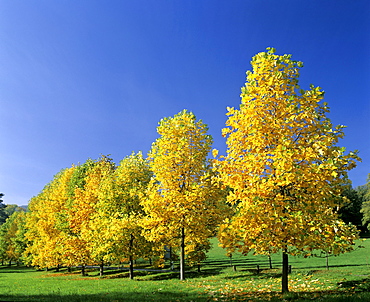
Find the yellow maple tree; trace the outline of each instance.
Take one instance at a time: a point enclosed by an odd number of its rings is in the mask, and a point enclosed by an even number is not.
[[[26,229],[25,236],[28,242],[27,248],[24,253],[24,257],[27,263],[41,267],[51,267],[61,265],[65,263],[64,250],[66,234],[66,222],[63,214],[69,197],[67,190],[69,183],[74,171],[74,167],[62,170],[56,174],[51,182],[45,186],[39,194],[31,199],[29,203],[26,221]]]
[[[193,113],[184,110],[172,117],[162,119],[159,123],[157,130],[160,136],[153,144],[149,156],[149,163],[154,175],[148,187],[148,192],[146,197],[141,200],[146,214],[142,221],[146,230],[145,235],[149,240],[161,242],[175,250],[180,249],[180,280],[185,279],[185,255],[198,250],[193,257],[199,257],[201,247],[207,247],[208,238],[214,234],[215,227],[224,213],[222,202],[222,191],[212,172],[210,163],[207,157],[211,147],[212,139],[207,133],[207,127],[201,120],[197,120]]]
[[[247,72],[247,82],[242,89],[240,109],[228,108],[226,127],[222,135],[227,137],[227,156],[221,156],[217,162],[220,177],[225,185],[231,188],[227,201],[236,207],[235,216],[222,225],[219,235],[220,242],[226,247],[236,246],[241,252],[246,253],[253,249],[255,253],[271,254],[282,250],[283,265],[282,292],[288,291],[288,254],[309,253],[314,249],[325,249],[335,241],[330,250],[334,253],[350,250],[357,233],[356,229],[340,222],[336,210],[340,206],[341,194],[344,184],[348,183],[347,171],[356,165],[355,161],[359,159],[354,151],[345,155],[345,149],[337,146],[338,140],[343,137],[343,126],[334,127],[326,115],[329,111],[327,104],[323,102],[324,92],[318,87],[311,85],[309,90],[301,90],[298,84],[299,71],[303,64],[292,60],[290,55],[276,55],[274,48],[268,48],[268,52],[262,52],[253,57],[251,63],[253,70]],[[213,154],[217,156],[217,149]]]
[[[133,264],[136,259],[154,256],[155,253],[153,243],[149,243],[142,235],[142,229],[140,221],[144,213],[140,201],[140,197],[144,196],[146,188],[152,175],[147,162],[143,157],[141,151],[137,154],[133,153],[122,160],[115,171],[107,175],[101,183],[98,199],[96,205],[97,209],[90,222],[90,227],[93,229],[91,241],[93,254],[96,258],[99,254],[103,261],[129,261],[130,265],[129,273],[132,280],[133,278]]]

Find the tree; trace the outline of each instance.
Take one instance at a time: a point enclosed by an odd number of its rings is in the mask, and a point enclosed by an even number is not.
[[[6,219],[10,216],[8,215],[7,215],[5,211],[6,205],[4,204],[2,199],[4,195],[3,193],[0,193],[0,225],[4,223],[5,223]]]
[[[356,191],[363,201],[362,205],[361,212],[363,215],[363,225],[367,225],[367,226],[370,231],[370,174],[369,174],[367,179],[367,183],[365,185],[358,187]]]
[[[144,214],[143,208],[140,203],[140,197],[144,197],[146,189],[152,175],[148,163],[139,151],[137,154],[133,153],[122,160],[117,168],[113,173],[109,173],[101,183],[97,205],[97,210],[91,221],[91,228],[95,230],[91,239],[93,255],[100,254],[102,261],[123,260],[129,260],[130,264],[130,278],[133,279],[133,267],[134,261],[141,257],[150,257],[152,254],[153,243],[149,243],[142,235],[142,229],[140,222]]]
[[[340,222],[336,211],[342,200],[341,195],[344,185],[348,184],[347,171],[355,167],[356,153],[344,154],[345,149],[335,145],[343,135],[343,126],[334,127],[326,115],[329,110],[326,103],[322,103],[324,92],[318,87],[311,85],[309,90],[301,90],[298,84],[299,69],[303,66],[301,62],[291,60],[291,55],[276,55],[273,48],[268,48],[268,52],[262,52],[253,57],[251,64],[254,71],[248,71],[246,85],[242,89],[240,109],[228,108],[227,128],[223,129],[223,135],[227,137],[227,155],[219,157],[218,168],[222,182],[233,189],[228,196],[228,202],[237,205],[235,216],[222,225],[220,233],[221,242],[232,236],[227,242],[237,242],[239,251],[246,253],[253,249],[255,253],[266,254],[282,251],[283,261],[282,292],[288,292],[288,254],[294,255],[298,253],[309,254],[315,249],[324,249],[336,238],[341,238],[339,245],[331,252],[338,253],[349,249],[356,237],[356,230],[350,226],[343,226]],[[342,225],[338,230],[337,224]]]
[[[0,226],[0,251],[2,260],[8,260],[9,262],[14,261],[18,262],[22,260],[22,255],[25,249],[26,245],[26,241],[24,236],[25,230],[25,219],[26,215],[23,211],[21,212],[15,212],[7,219],[5,223]]]
[[[46,268],[56,266],[63,264],[68,264],[66,253],[67,243],[69,240],[71,232],[67,218],[66,213],[70,196],[69,193],[69,187],[72,177],[75,173],[75,167],[63,169],[55,175],[52,181],[48,183],[38,195],[32,198],[29,204],[29,210],[26,221],[26,231],[25,236],[28,241],[28,245],[24,253],[24,257],[27,264],[36,265],[42,268]]]
[[[14,212],[26,212],[26,209],[15,204],[7,204],[4,209],[4,211],[9,218]]]
[[[149,240],[156,242],[161,242],[174,250],[180,248],[180,279],[185,280],[185,254],[188,254],[202,246],[207,247],[208,238],[213,235],[215,226],[223,215],[222,197],[220,185],[216,182],[207,156],[211,148],[212,138],[206,134],[208,128],[201,120],[197,121],[193,113],[184,110],[172,117],[162,119],[159,123],[157,130],[160,136],[153,144],[149,156],[150,167],[154,174],[148,188],[148,196],[142,199],[142,204],[146,213],[142,223],[147,230],[146,235]],[[193,255],[199,258],[199,252]]]
[[[342,194],[344,198],[343,206],[338,211],[339,216],[344,222],[348,224],[350,223],[356,226],[362,232],[366,231],[366,227],[362,226],[363,215],[361,211],[364,200],[363,195],[358,190],[354,189],[350,186],[347,186],[344,190]]]

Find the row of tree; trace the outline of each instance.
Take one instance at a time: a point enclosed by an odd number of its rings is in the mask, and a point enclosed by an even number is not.
[[[345,153],[345,149],[336,145],[343,136],[343,126],[333,127],[326,114],[330,110],[322,101],[324,93],[319,87],[311,86],[309,90],[299,89],[298,76],[303,63],[291,60],[291,55],[276,55],[273,48],[267,51],[257,54],[252,60],[253,71],[247,72],[247,83],[242,89],[240,109],[228,108],[228,119],[223,134],[227,139],[227,152],[225,156],[218,156],[218,150],[213,151],[214,159],[207,159],[212,143],[205,124],[186,109],[173,117],[161,119],[157,130],[159,135],[146,159],[139,153],[125,157],[117,167],[108,157],[103,156],[97,160],[88,160],[83,164],[64,169],[29,203],[29,211],[24,223],[24,234],[18,229],[19,236],[25,237],[24,260],[30,264],[44,267],[62,265],[82,265],[128,260],[132,264],[135,259],[142,257],[162,261],[164,246],[178,253],[180,260],[180,279],[184,279],[185,258],[195,262],[201,261],[210,247],[209,238],[217,235],[222,246],[231,252],[270,254],[282,251],[283,257],[282,292],[288,291],[288,254],[310,255],[318,249],[334,255],[351,250],[358,233],[354,226],[339,219],[338,209],[349,201],[342,193],[350,186],[346,171],[355,167],[358,158],[355,152]]]

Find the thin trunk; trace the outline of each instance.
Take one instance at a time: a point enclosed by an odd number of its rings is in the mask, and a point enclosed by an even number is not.
[[[71,267],[69,265],[67,269],[70,274],[71,272]]]
[[[282,293],[286,293],[289,292],[288,285],[288,264],[289,266],[287,250],[285,249],[282,254],[283,267],[282,268]]]
[[[9,262],[8,266],[10,267],[12,262],[10,259]]]
[[[56,271],[57,272],[59,272],[60,266],[61,265],[57,264]]]
[[[82,265],[81,268],[81,275],[84,276],[85,276],[85,265]]]
[[[329,269],[329,256],[327,252],[326,254],[326,267],[328,271]]]
[[[133,263],[133,258],[130,254],[129,259],[130,263],[129,264],[129,277],[132,281],[134,278],[134,274],[133,265],[134,261]]]
[[[170,257],[169,255],[170,261],[170,269],[173,270],[174,270],[174,264],[173,259],[172,248],[170,245],[169,250]]]
[[[102,277],[104,273],[104,262],[102,259],[99,269],[99,273],[100,277]]]
[[[185,231],[183,227],[181,229],[181,236],[180,253],[180,280],[185,280]]]
[[[270,270],[271,269],[273,269],[271,255],[268,255],[269,263]]]
[[[130,254],[129,259],[130,263],[129,270],[129,276],[131,280],[134,279],[134,274],[133,267],[134,263],[132,255],[132,251],[133,247],[134,236],[131,234],[130,234],[129,251]]]
[[[201,264],[199,263],[197,264],[198,268],[198,273],[201,273]]]

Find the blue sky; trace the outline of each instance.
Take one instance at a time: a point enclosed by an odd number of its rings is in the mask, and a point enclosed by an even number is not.
[[[171,0],[100,1],[0,0],[0,105],[1,111],[0,134],[0,191],[5,194],[4,203],[24,205],[48,183],[59,170],[90,158],[96,159],[102,154],[110,154],[116,163],[132,152],[142,150],[145,155],[157,137],[156,126],[161,118],[174,115],[183,109],[188,109],[209,126],[215,148],[225,151],[225,140],[220,136],[226,120],[226,106],[237,107],[240,102],[240,88],[245,84],[245,72],[250,69],[250,61],[253,56],[271,46],[276,48],[278,54],[291,53],[294,59],[305,62],[300,77],[301,88],[308,89],[310,83],[322,87],[331,110],[329,115],[334,125],[340,124],[347,125],[345,138],[338,144],[350,150],[358,149],[363,160],[349,175],[354,186],[365,184],[370,167],[370,0],[344,1],[339,0],[301,1],[267,0],[219,1],[213,0],[181,1]]]

